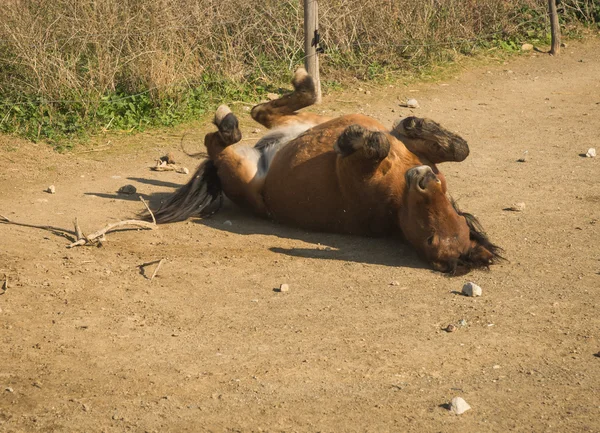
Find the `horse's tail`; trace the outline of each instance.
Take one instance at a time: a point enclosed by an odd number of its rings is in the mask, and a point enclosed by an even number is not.
[[[193,216],[200,216],[204,217],[209,216],[215,213],[220,209],[222,202],[222,189],[221,182],[218,176],[217,168],[212,160],[206,159],[198,168],[188,183],[175,192],[154,214],[157,224],[167,223],[185,220]],[[151,219],[150,215],[145,219]]]

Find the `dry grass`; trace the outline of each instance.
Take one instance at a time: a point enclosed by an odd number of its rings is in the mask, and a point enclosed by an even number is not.
[[[303,61],[303,19],[302,2],[298,0],[264,0],[260,2],[197,0],[5,0],[0,17],[0,94],[4,100],[20,100],[24,97],[51,100],[95,101],[106,95],[148,92],[154,101],[176,98],[208,76],[241,82],[279,81],[282,70],[294,68]],[[531,28],[544,32],[546,0],[320,0],[320,27],[326,52],[322,59],[323,71],[333,77],[342,73],[371,78],[384,69],[407,69],[421,67],[436,59],[452,58],[455,53],[469,53],[483,41],[514,38]],[[569,0],[564,3],[568,11],[583,19],[593,20],[595,0]],[[81,116],[87,116],[93,105],[84,103],[78,110]]]

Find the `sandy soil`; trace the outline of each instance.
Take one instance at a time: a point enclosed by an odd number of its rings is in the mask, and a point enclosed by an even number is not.
[[[443,82],[358,90],[326,97],[321,109],[333,114],[362,111],[388,123],[412,113],[398,102],[412,96],[422,104],[413,114],[434,119],[468,139],[472,153],[464,163],[441,166],[462,208],[478,215],[491,238],[505,249],[506,263],[451,279],[429,269],[409,248],[394,241],[305,232],[254,218],[229,204],[213,218],[166,225],[155,231],[125,231],[109,234],[102,247],[66,248],[70,240],[43,230],[0,224],[0,277],[8,275],[8,290],[0,296],[0,432],[196,432],[205,431],[410,432],[600,431],[600,336],[600,158],[581,157],[591,146],[600,149],[600,41],[570,45],[559,59],[532,53],[506,63],[499,61],[470,68]],[[12,137],[0,137],[0,214],[17,221],[71,228],[75,216],[87,233],[144,209],[136,196],[117,195],[118,188],[129,183],[155,203],[188,179],[184,174],[150,172],[153,160],[171,150],[191,170],[198,162],[178,150],[182,134],[187,148],[199,150],[206,124],[166,132],[110,138],[112,145],[101,151],[62,155]],[[452,415],[445,406],[454,396],[462,396],[473,408],[461,416]],[[139,264],[163,258],[167,259],[152,282],[140,272]],[[236,105],[249,145],[258,135],[242,105]],[[483,287],[482,298],[467,298],[458,293],[468,280]],[[516,202],[526,203],[522,213],[502,210]],[[451,334],[441,330],[464,319],[466,323]],[[290,284],[287,294],[273,291],[281,282]],[[57,187],[54,196],[43,191],[50,183]],[[526,163],[516,162],[527,151]]]

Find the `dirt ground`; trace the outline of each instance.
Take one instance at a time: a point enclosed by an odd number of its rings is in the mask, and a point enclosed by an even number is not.
[[[429,269],[408,247],[395,241],[305,232],[252,217],[229,203],[215,217],[167,225],[153,231],[125,231],[109,234],[101,247],[65,248],[71,241],[47,231],[0,223],[0,277],[8,275],[8,290],[0,296],[0,432],[199,432],[203,431],[278,432],[411,432],[600,431],[600,338],[600,158],[581,157],[591,147],[600,148],[600,40],[571,44],[558,59],[540,53],[469,67],[445,81],[389,87],[368,87],[326,97],[320,109],[332,114],[361,111],[387,122],[411,114],[434,119],[468,139],[472,155],[463,163],[442,165],[451,192],[463,209],[478,215],[491,239],[504,248],[508,262],[452,279]],[[202,135],[211,125],[198,124],[165,132],[107,138],[92,152],[84,148],[66,156],[13,137],[0,137],[0,214],[16,221],[70,228],[76,216],[86,234],[144,209],[137,197],[117,194],[119,187],[132,183],[141,195],[156,203],[188,179],[186,175],[149,171],[155,159],[170,150],[192,171],[199,162],[180,152],[181,136],[188,150],[201,150]],[[236,105],[248,145],[258,136],[243,105]],[[454,396],[462,396],[473,408],[459,417],[451,414],[446,405]],[[153,282],[139,270],[140,263],[166,258]],[[472,299],[458,294],[467,280],[481,285],[484,296]],[[399,107],[399,100],[416,97],[422,106],[415,110]],[[441,329],[462,320],[467,323],[450,334]],[[514,213],[503,209],[521,201],[526,210]],[[282,283],[290,284],[287,294],[273,291]],[[51,183],[57,187],[54,195],[43,192]],[[527,151],[527,162],[516,162]]]

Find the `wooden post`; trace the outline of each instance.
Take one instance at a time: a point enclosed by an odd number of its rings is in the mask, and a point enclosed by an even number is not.
[[[304,13],[305,53],[305,67],[309,75],[313,77],[316,85],[317,99],[316,103],[321,103],[321,86],[319,74],[319,65],[317,49],[317,42],[316,38],[318,33],[318,4],[317,0],[304,0]]]
[[[552,44],[550,52],[551,55],[557,55],[560,53],[561,35],[556,5],[556,0],[548,0],[549,6],[550,19],[551,27],[551,36]]]

